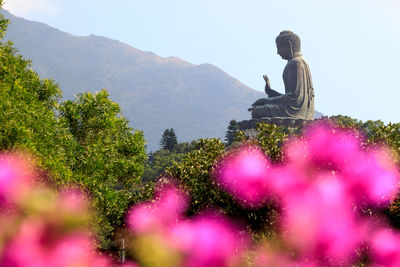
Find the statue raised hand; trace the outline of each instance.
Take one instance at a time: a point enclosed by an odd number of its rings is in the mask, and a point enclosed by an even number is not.
[[[269,97],[267,98],[263,98],[259,99],[253,103],[251,108],[247,109],[250,111],[252,111],[255,106],[259,106],[264,105],[268,103],[268,98],[269,98],[278,96],[283,95],[271,88],[269,79],[267,75],[263,75],[263,79],[265,80],[265,92],[268,96]]]

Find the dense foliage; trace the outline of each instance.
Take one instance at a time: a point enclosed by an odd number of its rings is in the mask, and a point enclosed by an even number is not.
[[[231,120],[229,123],[225,136],[225,141],[227,146],[231,145],[236,139],[237,138],[237,134],[239,131],[239,126],[237,121],[235,120]]]
[[[138,200],[147,194],[137,187],[144,170],[143,163],[146,157],[145,150],[145,143],[142,132],[133,130],[129,127],[128,122],[120,113],[120,106],[109,99],[105,90],[95,94],[86,93],[78,95],[75,100],[68,100],[59,104],[61,92],[57,85],[51,80],[43,80],[32,69],[29,61],[22,58],[12,46],[10,42],[6,43],[2,42],[0,46],[0,151],[22,150],[36,157],[38,166],[48,179],[58,186],[76,184],[89,193],[93,200],[98,216],[94,216],[96,228],[103,248],[108,249],[112,247],[112,239],[116,229],[123,225],[123,216],[129,204]],[[6,20],[0,20],[0,29],[5,30]]]
[[[180,182],[190,195],[191,199],[189,208],[187,212],[190,216],[208,209],[217,209],[230,216],[240,220],[253,229],[255,234],[258,233],[262,235],[270,233],[270,229],[274,226],[276,213],[274,209],[269,204],[259,209],[244,209],[241,205],[237,204],[231,196],[227,193],[218,188],[215,182],[212,178],[212,172],[215,164],[225,153],[225,144],[217,139],[199,139],[199,149],[188,153],[182,160],[180,164],[167,168],[167,172],[168,176],[174,177]]]
[[[177,139],[177,137],[173,128],[171,128],[165,130],[161,138],[160,143],[161,149],[166,150],[172,151],[177,144],[178,144]]]
[[[138,131],[133,133],[126,119],[120,115],[120,106],[109,99],[107,91],[103,90],[95,94],[89,93],[79,94],[74,101],[69,100],[62,102],[59,108],[60,112],[60,120],[64,122],[76,141],[74,149],[74,158],[70,166],[74,173],[73,180],[91,193],[94,205],[98,208],[100,216],[98,218],[98,231],[103,239],[103,247],[107,247],[106,242],[111,238],[111,234],[116,226],[121,226],[124,213],[130,203],[134,201],[131,189],[138,184],[143,173],[143,163],[145,159],[144,140],[142,133]]]
[[[258,135],[256,139],[250,140],[243,131],[238,134],[238,138],[243,143],[234,143],[232,146],[225,148],[223,143],[216,139],[204,139],[199,141],[200,149],[190,152],[182,159],[181,163],[173,167],[169,167],[167,173],[171,176],[176,178],[190,194],[191,198],[191,203],[188,212],[190,214],[196,214],[207,208],[213,208],[220,209],[226,214],[244,222],[252,229],[255,237],[266,235],[270,236],[275,234],[273,230],[276,225],[277,214],[277,210],[271,203],[260,208],[245,210],[233,201],[231,196],[222,191],[215,183],[213,179],[216,162],[221,158],[239,149],[244,145],[249,145],[254,144],[260,146],[266,155],[274,162],[285,162],[283,147],[284,142],[294,135],[301,135],[304,129],[298,128],[289,128],[270,124],[262,123],[257,126]],[[361,145],[366,146],[386,144],[394,150],[393,158],[398,163],[396,152],[400,152],[400,123],[396,124],[390,123],[386,125],[379,121],[369,121],[365,123],[343,116],[334,116],[336,117],[324,118],[317,121],[327,121],[336,123],[341,127],[353,128],[357,135],[367,137]],[[399,200],[396,200],[387,211],[393,224],[400,228],[400,222],[399,218],[400,211],[398,207]]]
[[[179,143],[171,150],[163,149],[153,152],[149,153],[148,158],[144,165],[144,173],[142,179],[143,182],[156,181],[163,175],[167,167],[173,166],[174,164],[178,164],[181,160],[187,153],[196,149],[198,145],[196,141],[192,141],[191,143],[185,142]]]
[[[17,54],[11,43],[6,43],[2,42],[0,48],[0,150],[12,150],[19,149],[26,150],[35,155],[39,161],[39,166],[52,173],[50,178],[56,180],[61,183],[68,181],[72,175],[69,166],[70,160],[74,156],[70,148],[73,147],[74,140],[68,131],[56,117],[55,112],[61,92],[55,83],[51,80],[41,80],[39,76],[30,68],[30,63]]]
[[[264,123],[257,126],[258,136],[252,140],[243,132],[237,133],[237,124],[233,119],[228,127],[226,144],[217,139],[202,139],[188,143],[178,143],[173,129],[166,129],[161,141],[162,149],[150,154],[147,161],[145,150],[145,143],[142,132],[131,129],[127,121],[121,114],[119,105],[109,99],[107,91],[103,90],[95,94],[89,93],[80,94],[73,100],[69,100],[59,103],[61,92],[53,80],[43,80],[32,69],[29,61],[23,59],[9,43],[1,42],[0,47],[0,151],[22,151],[34,156],[41,177],[55,184],[57,188],[68,185],[77,185],[89,195],[96,214],[93,218],[95,229],[100,239],[102,249],[116,250],[115,240],[117,231],[123,227],[123,220],[129,205],[151,199],[155,189],[154,184],[161,176],[172,177],[190,198],[185,215],[193,219],[206,210],[216,210],[241,223],[251,231],[253,240],[276,239],[280,218],[280,210],[274,199],[259,202],[254,206],[241,203],[235,193],[223,188],[216,178],[222,166],[245,147],[262,155],[267,155],[272,164],[283,165],[289,162],[285,145],[296,136],[300,141],[308,128],[288,128]],[[319,119],[346,129],[350,128],[353,135],[359,138],[361,148],[367,152],[373,147],[387,146],[392,150],[391,159],[399,168],[400,140],[400,123],[385,124],[380,121],[372,121],[362,122],[343,115]],[[360,216],[367,214],[374,216],[385,214],[393,226],[400,228],[400,199],[395,199],[390,204],[389,208],[372,210],[367,207]],[[58,210],[49,204],[49,211],[40,210],[39,215],[45,217],[48,211],[54,217]],[[21,221],[30,211],[29,199],[25,199],[27,207],[22,206]],[[4,35],[7,21],[0,18],[0,35]],[[2,191],[6,192],[8,180],[3,179]],[[51,189],[51,197],[42,199],[57,199],[56,194]],[[190,225],[194,230],[198,226],[195,219]],[[342,154],[337,154],[335,160],[341,159]],[[59,224],[65,223],[51,217]],[[32,193],[32,198],[36,199],[36,194]],[[141,180],[147,183],[141,185]]]
[[[170,177],[159,181],[152,199],[134,206],[127,212],[126,221],[130,232],[125,232],[128,248],[142,266],[306,266],[398,266],[400,262],[400,232],[387,223],[379,211],[388,205],[398,192],[400,173],[388,150],[383,146],[365,147],[357,131],[339,128],[328,123],[319,123],[307,129],[304,134],[283,142],[283,162],[273,162],[258,145],[249,142],[219,158],[213,165],[210,179],[213,185],[233,201],[233,205],[240,205],[243,214],[224,215],[218,207],[210,210],[204,208],[194,213],[188,197],[196,191],[189,191]],[[115,266],[109,257],[105,257],[96,252],[86,223],[88,214],[84,195],[72,188],[57,193],[38,182],[32,163],[17,154],[5,153],[0,156],[0,246],[0,266],[69,266],[73,265],[92,266]],[[255,235],[255,225],[248,221],[237,225],[237,219],[242,215],[268,206],[268,200],[273,201],[280,210],[276,228],[269,232],[259,231],[259,235]],[[215,143],[216,151],[221,150],[221,142],[215,139],[208,143]],[[132,261],[121,266],[136,266]],[[265,224],[265,218],[257,219]],[[215,193],[208,196],[215,199]]]

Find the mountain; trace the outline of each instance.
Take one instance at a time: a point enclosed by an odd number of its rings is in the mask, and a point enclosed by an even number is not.
[[[223,139],[230,120],[235,119],[239,121],[251,117],[247,109],[255,100],[266,95],[248,87],[215,66],[208,64],[195,65],[175,57],[164,58],[150,52],[142,51],[126,44],[102,36],[74,36],[42,23],[29,21],[15,16],[2,9],[3,15],[11,21],[4,39],[9,39],[24,57],[31,59],[33,68],[44,78],[53,78],[64,92],[65,99],[86,91],[94,92],[106,87],[112,100],[120,104],[124,116],[128,118],[133,128],[143,130],[149,151],[157,150],[163,131],[168,128],[174,128],[180,142],[209,137],[219,137]]]

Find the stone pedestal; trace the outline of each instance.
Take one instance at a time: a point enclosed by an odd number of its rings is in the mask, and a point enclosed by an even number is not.
[[[313,120],[309,120],[294,118],[261,118],[259,119],[255,119],[245,120],[238,123],[239,125],[239,130],[244,130],[255,129],[256,124],[260,122],[265,122],[270,124],[274,124],[279,126],[292,127],[301,127],[312,121]]]

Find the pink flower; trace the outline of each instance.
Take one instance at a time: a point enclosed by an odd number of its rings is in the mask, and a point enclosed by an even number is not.
[[[19,200],[26,194],[30,187],[33,179],[33,175],[28,166],[21,157],[19,157],[12,155],[2,154],[4,155],[0,155],[0,205],[2,202],[9,203],[13,203]]]
[[[374,264],[371,266],[384,266],[391,267],[400,266],[400,234],[387,228],[388,229],[381,229],[375,232],[371,239],[371,243],[372,257]]]
[[[58,197],[59,201],[58,206],[59,204],[59,209],[76,215],[84,213],[87,213],[88,209],[88,203],[85,197],[85,196],[80,190],[71,188],[66,188],[68,189],[65,189],[60,192]]]
[[[93,241],[86,233],[80,232],[72,232],[66,235],[49,232],[49,227],[44,220],[31,219],[23,222],[18,233],[6,244],[0,260],[0,266],[21,267],[58,267],[81,266],[92,266],[101,267],[110,266],[109,261],[104,258],[97,255],[95,250]]]
[[[157,200],[152,202],[146,202],[135,206],[128,211],[127,222],[131,230],[136,233],[142,233],[150,231],[156,228],[160,229],[166,226],[176,223],[181,217],[187,206],[187,199],[183,192],[171,185],[167,185],[156,191]]]
[[[175,185],[171,184],[163,185],[156,191],[156,199],[158,199],[157,205],[158,211],[157,209],[157,214],[163,223],[169,224],[170,223],[174,223],[182,216],[183,212],[187,209],[188,205],[188,199],[186,194],[182,190],[178,189]]]
[[[218,216],[203,215],[191,220],[179,223],[175,226],[171,228],[170,235],[170,239],[171,245],[183,253],[184,257],[184,266],[189,266],[198,267],[205,266],[209,267],[218,266],[228,266],[233,263],[244,249],[247,239],[246,235],[239,236],[237,228],[232,225],[229,221],[222,217]]]
[[[108,259],[97,254],[94,245],[93,241],[84,233],[75,233],[67,236],[62,239],[51,249],[47,262],[49,267],[51,267],[87,266],[99,267],[103,267],[112,266]]]
[[[316,124],[306,132],[305,136],[308,142],[308,147],[310,159],[313,161],[316,166],[322,167],[333,170],[341,169],[352,164],[351,163],[361,154],[361,140],[356,136],[354,131],[336,128],[330,125],[322,124]]]
[[[240,151],[227,156],[217,168],[215,174],[217,182],[226,190],[236,197],[241,204],[248,207],[253,207],[262,206],[271,192],[270,183],[271,182],[268,178],[270,174],[270,164],[268,160],[260,149],[254,146],[250,146],[240,150]]]
[[[140,267],[139,265],[133,262],[129,261],[127,262],[126,262],[120,265],[120,267]]]
[[[354,159],[353,162],[344,168],[343,175],[348,182],[348,186],[358,203],[364,204],[365,202],[376,205],[386,205],[395,195],[398,190],[399,173],[395,165],[393,164],[385,150],[382,148],[381,150],[371,151]]]
[[[42,237],[45,233],[45,225],[43,221],[26,221],[21,224],[20,230],[13,238],[5,247],[0,258],[0,266],[21,267],[28,267],[45,266],[45,259],[46,251],[44,250],[40,241]]]
[[[157,210],[154,203],[147,202],[145,203],[139,204],[131,208],[128,212],[127,219],[126,219],[128,227],[135,233],[142,233],[147,232],[152,230],[156,227],[161,227],[162,225],[159,220],[156,214]]]
[[[322,124],[317,124],[306,133],[307,142],[302,150],[310,159],[312,164],[316,170],[321,169],[331,170],[333,172],[341,174],[341,177],[346,180],[347,187],[357,204],[372,204],[377,205],[388,204],[389,200],[394,197],[398,189],[399,173],[390,158],[386,148],[377,148],[373,150],[365,151],[361,150],[361,140],[352,131],[340,129],[327,125]]]
[[[350,260],[355,256],[354,251],[363,239],[361,228],[356,224],[356,218],[351,205],[351,198],[347,193],[346,189],[342,181],[333,176],[321,178],[317,180],[307,189],[303,191],[299,191],[287,197],[285,202],[282,227],[284,234],[286,240],[295,247],[300,250],[303,256],[319,260],[328,258],[339,261]]]
[[[255,264],[254,265],[258,267],[273,266],[295,267],[315,267],[319,266],[316,263],[308,261],[305,259],[303,259],[305,261],[301,261],[302,259],[292,259],[288,256],[282,253],[276,252],[274,252],[260,251],[255,260]]]

